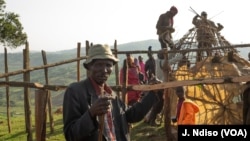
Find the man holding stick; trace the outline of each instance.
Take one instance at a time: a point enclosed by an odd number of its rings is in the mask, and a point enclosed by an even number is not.
[[[129,130],[129,123],[133,123],[141,121],[150,109],[155,102],[157,102],[157,97],[153,91],[149,91],[142,99],[141,101],[136,103],[129,108],[118,98],[106,82],[111,74],[114,66],[119,60],[113,55],[109,45],[104,45],[98,44],[91,47],[88,52],[88,57],[83,64],[84,68],[88,70],[90,75],[85,79],[79,82],[75,82],[69,85],[65,92],[64,96],[63,107],[63,119],[64,127],[63,127],[65,138],[68,141],[130,141]]]

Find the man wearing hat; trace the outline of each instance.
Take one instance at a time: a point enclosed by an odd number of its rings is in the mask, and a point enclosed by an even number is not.
[[[79,82],[74,82],[70,84],[66,90],[64,95],[63,106],[63,120],[64,126],[63,128],[66,141],[99,141],[100,139],[103,141],[130,141],[129,132],[129,123],[138,122],[143,119],[152,106],[157,100],[157,96],[151,91],[146,94],[140,102],[138,102],[128,109],[126,105],[118,98],[112,90],[106,83],[113,70],[113,65],[117,63],[118,59],[113,55],[111,50],[109,46],[105,45],[98,44],[91,47],[88,51],[88,57],[83,64],[84,68],[89,71],[89,76],[85,79]],[[104,117],[102,121],[100,117]]]
[[[191,100],[186,98],[185,97],[184,87],[180,86],[175,89],[175,91],[178,98],[177,109],[176,120],[178,125],[194,125],[195,123],[195,114],[199,112],[199,108],[198,105]]]
[[[156,25],[157,33],[159,42],[160,42],[162,50],[163,48],[167,48],[167,44],[171,49],[173,48],[174,44],[172,40],[172,36],[171,34],[176,30],[173,27],[174,21],[173,19],[176,14],[178,13],[178,9],[174,6],[172,6],[169,11],[160,15]]]

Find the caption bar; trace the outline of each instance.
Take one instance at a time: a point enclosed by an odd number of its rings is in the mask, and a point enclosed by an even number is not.
[[[194,140],[203,139],[216,139],[222,141],[230,141],[235,139],[241,141],[248,141],[250,140],[250,136],[248,135],[250,132],[250,125],[179,125],[178,128],[178,141],[182,141],[185,139],[196,139]]]

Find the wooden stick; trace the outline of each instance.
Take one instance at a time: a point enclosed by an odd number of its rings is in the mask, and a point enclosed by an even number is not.
[[[123,73],[122,88],[122,101],[127,104],[128,104],[127,96],[127,92],[128,80],[128,63],[126,58],[123,63],[123,68],[122,69]]]
[[[98,117],[99,119],[99,128],[98,141],[102,141],[103,137],[104,122],[104,115],[102,115]],[[103,88],[102,86],[101,91],[100,97],[103,97],[104,95],[104,86]]]
[[[201,16],[193,9],[190,5],[190,8],[195,14]]]
[[[189,80],[181,80],[166,82],[158,84],[150,85],[127,85],[127,87],[125,87],[125,90],[147,91],[152,90],[162,89],[166,88],[170,88],[180,86],[196,85],[201,84],[212,84],[231,83],[235,83],[246,82],[250,81],[250,75],[245,75],[247,76],[235,76],[223,78],[213,78],[215,79],[209,78]],[[0,81],[0,87],[10,86],[11,87],[22,87],[27,86],[25,87],[33,88],[49,90],[57,91],[59,90],[63,90],[67,88],[67,86],[61,85],[44,85],[39,83],[33,82],[26,82],[8,81],[9,82],[4,81]],[[123,87],[124,86],[118,85],[114,86],[110,86],[113,90],[118,91],[122,91]]]
[[[158,84],[150,85],[132,85],[130,88],[130,89],[139,91],[144,90],[142,91],[147,91],[161,89],[176,87],[181,86],[195,85],[202,84],[214,84],[235,83],[246,82],[250,81],[250,75],[246,75],[248,76],[229,77],[213,79],[212,78],[210,79],[190,80],[174,81],[166,82]]]

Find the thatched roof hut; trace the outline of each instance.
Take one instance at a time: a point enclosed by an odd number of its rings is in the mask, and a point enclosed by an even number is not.
[[[184,55],[183,59],[177,63],[171,65],[172,71],[171,76],[176,80],[216,79],[217,80],[221,78],[223,80],[228,77],[235,77],[239,76],[250,75],[250,62],[239,56],[237,49],[218,32],[213,31],[214,33],[214,38],[215,42],[210,46],[198,47],[198,43],[196,39],[197,33],[197,28],[193,28],[176,43],[176,48],[178,48]],[[236,83],[225,83],[203,84],[192,86],[186,86],[187,93],[187,97],[191,99],[197,103],[200,107],[200,111],[197,115],[197,124],[242,124],[242,94],[246,87],[245,82],[238,82]],[[200,60],[197,59],[197,54],[200,54],[202,59]],[[175,108],[175,103],[174,101],[172,107]],[[192,50],[187,52],[184,50]],[[213,30],[211,29],[205,29],[208,30]]]

